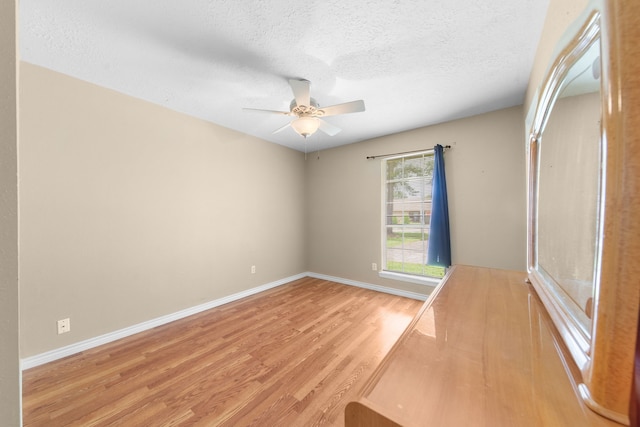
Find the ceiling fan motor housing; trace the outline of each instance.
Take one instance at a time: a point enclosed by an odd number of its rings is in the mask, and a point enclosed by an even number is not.
[[[290,104],[290,112],[300,117],[309,116],[321,116],[323,112],[322,110],[318,109],[318,104],[316,100],[310,97],[310,104],[312,104],[308,106],[302,105],[297,105],[296,101],[297,100],[293,99]]]

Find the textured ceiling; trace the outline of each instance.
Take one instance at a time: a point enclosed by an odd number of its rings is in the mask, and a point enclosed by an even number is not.
[[[179,1],[125,0],[20,0],[20,59],[298,150],[328,148],[520,104],[523,99],[549,0],[448,0],[400,0],[392,1],[352,0],[307,2],[279,0],[183,0]],[[242,111],[243,107],[288,111],[293,96],[287,81],[290,77],[311,80],[311,94],[322,107],[363,98],[367,111],[324,119],[344,130],[334,137],[318,132],[305,141],[291,129],[275,134],[271,133],[289,121],[290,117]]]

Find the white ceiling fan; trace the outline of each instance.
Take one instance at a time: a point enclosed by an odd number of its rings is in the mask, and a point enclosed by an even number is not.
[[[277,133],[291,126],[297,133],[306,138],[314,133],[319,129],[330,136],[336,135],[341,129],[323,120],[322,117],[365,111],[364,101],[360,100],[324,107],[320,107],[314,98],[310,98],[310,81],[302,79],[289,79],[289,83],[291,87],[294,97],[290,104],[290,112],[247,108],[243,109],[247,111],[255,111],[297,117],[272,133]]]

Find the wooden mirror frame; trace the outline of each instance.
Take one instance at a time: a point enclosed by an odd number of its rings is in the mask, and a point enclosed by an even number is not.
[[[528,208],[528,265],[529,279],[543,302],[582,375],[578,389],[581,396],[589,407],[603,416],[624,424],[629,424],[629,404],[637,398],[632,390],[637,329],[640,300],[640,1],[597,0],[593,2],[574,28],[573,33],[553,61],[542,85],[539,99],[532,103],[533,120],[527,124],[529,139],[527,144]],[[591,336],[587,338],[579,329],[566,308],[554,296],[544,278],[537,269],[537,211],[539,151],[543,129],[567,71],[585,50],[599,37],[601,45],[602,88],[601,92],[602,118],[601,142],[602,146],[602,186],[600,196],[601,219],[599,245],[599,274],[595,275]]]

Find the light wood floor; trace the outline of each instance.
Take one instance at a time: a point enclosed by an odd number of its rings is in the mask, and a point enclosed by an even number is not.
[[[23,410],[25,426],[184,426],[191,425],[214,426],[344,426],[344,406],[352,400],[422,305],[423,302],[311,278],[304,279],[64,359],[28,370],[23,373]]]

